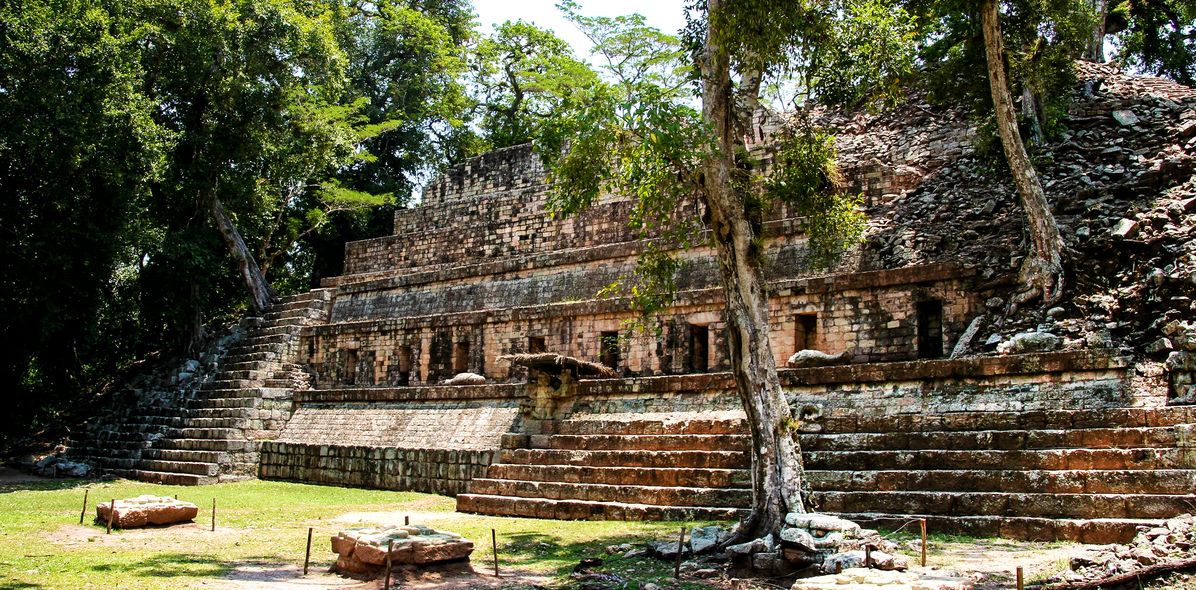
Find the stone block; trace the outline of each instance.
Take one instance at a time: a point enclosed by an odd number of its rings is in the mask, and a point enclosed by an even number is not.
[[[115,501],[115,513],[112,512],[112,502],[96,504],[97,518],[97,523],[106,524],[111,513],[113,528],[134,528],[155,525],[166,525],[191,521],[198,515],[198,508],[195,504],[180,501],[173,498],[145,495]]]

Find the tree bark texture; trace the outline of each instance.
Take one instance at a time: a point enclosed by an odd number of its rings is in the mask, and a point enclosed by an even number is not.
[[[1084,55],[1084,59],[1100,63],[1105,62],[1104,47],[1104,43],[1106,35],[1106,20],[1108,8],[1108,0],[1090,0],[1097,19],[1093,26],[1092,35]]]
[[[781,389],[769,340],[768,300],[762,265],[758,230],[734,181],[738,171],[733,158],[736,140],[735,101],[727,51],[717,43],[715,15],[722,5],[721,0],[710,0],[709,5],[710,25],[701,62],[703,90],[703,117],[718,139],[718,150],[708,155],[701,165],[705,198],[716,248],[722,286],[725,294],[725,319],[733,373],[752,437],[753,451],[752,475],[753,491],[752,511],[739,529],[740,538],[756,538],[779,531],[787,512],[805,512],[801,495],[804,475],[800,447],[791,426],[791,411]]]
[[[981,20],[987,60],[987,68],[999,136],[1028,222],[1030,247],[1020,271],[1020,280],[1024,290],[1013,299],[1016,306],[1041,296],[1046,304],[1057,303],[1064,289],[1062,262],[1063,243],[1055,220],[1047,202],[1041,183],[1025,149],[1019,130],[1005,69],[1003,44],[1000,28],[997,0],[983,0],[981,7]]]
[[[274,301],[276,296],[271,286],[266,280],[255,259],[245,243],[239,231],[228,215],[214,190],[208,190],[205,195],[209,210],[227,248],[237,265],[239,271],[251,295],[251,302],[255,313],[261,315]]]

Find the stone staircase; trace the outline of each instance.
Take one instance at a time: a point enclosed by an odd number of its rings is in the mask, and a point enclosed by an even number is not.
[[[174,485],[199,485],[254,477],[258,469],[258,442],[274,438],[291,415],[293,390],[307,388],[308,374],[294,361],[303,327],[325,321],[332,290],[322,289],[284,299],[259,318],[248,318],[244,321],[245,337],[231,346],[220,360],[216,374],[184,399],[167,400],[139,410],[140,417],[131,417],[117,428],[110,428],[90,441],[91,457],[105,472],[132,479]]]
[[[895,528],[915,518],[926,518],[931,529],[986,536],[992,535],[1039,540],[1062,539],[1101,543],[1131,539],[1137,525],[1196,510],[1196,410],[1190,407],[1171,407],[1029,412],[964,412],[938,415],[830,420],[822,434],[801,436],[816,507],[876,526]]]
[[[1196,407],[1172,407],[1032,412],[963,412],[933,415],[827,417],[820,432],[800,435],[815,508],[875,526],[894,528],[924,517],[933,531],[1042,540],[1072,540],[1096,543],[1123,541],[1133,536],[1136,526],[1196,510]],[[733,517],[750,502],[746,429],[741,420],[663,422],[631,418],[627,421],[573,419],[557,422],[553,434],[508,436],[501,459],[458,500],[458,510],[491,514],[578,519],[688,519]]]
[[[458,495],[458,511],[575,520],[712,520],[737,518],[750,501],[749,444],[741,419],[688,417],[682,414],[675,417],[619,419],[571,419],[543,423],[544,435],[505,434],[499,461],[489,467],[486,477],[472,479],[468,494]]]
[[[308,376],[301,366],[294,363],[301,331],[305,326],[325,321],[327,304],[331,297],[331,290],[316,290],[286,299],[259,318],[252,320],[245,339],[228,351],[215,378],[202,386],[197,396],[190,401],[174,428],[144,451],[131,476],[142,481],[179,485],[198,485],[253,477],[258,472],[258,441],[274,439],[291,415],[293,390],[306,388]]]

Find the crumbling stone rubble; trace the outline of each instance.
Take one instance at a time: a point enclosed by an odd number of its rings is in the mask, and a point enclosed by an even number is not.
[[[1193,560],[1196,556],[1193,547],[1196,543],[1196,519],[1189,514],[1165,521],[1162,525],[1151,527],[1141,527],[1132,542],[1126,545],[1109,545],[1089,555],[1074,557],[1070,563],[1070,571],[1063,573],[1061,582],[1073,584],[1078,582],[1095,581],[1116,577],[1122,574],[1140,573],[1148,569]]]
[[[421,525],[409,525],[346,530],[331,538],[332,550],[339,555],[334,568],[341,573],[372,574],[383,570],[387,562],[387,548],[390,547],[391,566],[406,565],[423,565],[468,559],[474,548],[474,543],[455,533],[437,530]]]

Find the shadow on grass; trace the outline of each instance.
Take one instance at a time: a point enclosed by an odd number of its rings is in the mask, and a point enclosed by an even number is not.
[[[38,588],[42,588],[42,586],[19,581],[10,578],[4,575],[0,575],[0,588],[7,589],[17,590]]]
[[[539,532],[516,532],[504,534],[500,539],[499,552],[500,564],[514,566],[536,563],[552,563],[552,575],[558,578],[568,578],[583,560],[597,558],[602,559],[602,565],[590,567],[586,571],[612,573],[630,580],[645,581],[659,580],[672,575],[672,565],[651,557],[625,557],[619,553],[607,554],[605,548],[609,545],[619,545],[627,543],[639,546],[658,539],[646,536],[629,536],[625,534],[615,533],[581,542],[568,543],[553,535]],[[491,544],[485,543],[477,548],[473,557],[475,567],[483,569],[492,563]]]
[[[208,556],[178,553],[161,553],[138,559],[123,560],[118,563],[93,565],[89,569],[97,573],[116,572],[143,578],[185,577],[208,578],[224,577],[230,568],[227,563],[217,561]]]
[[[8,481],[0,480],[0,494],[28,491],[50,491],[67,490],[91,486],[97,483],[107,483],[102,480],[94,479],[33,479],[29,480]]]

